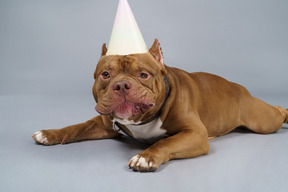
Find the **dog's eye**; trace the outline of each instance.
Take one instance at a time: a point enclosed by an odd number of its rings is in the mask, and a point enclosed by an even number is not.
[[[105,70],[102,74],[102,77],[105,79],[109,79],[110,78],[110,74],[106,71]]]
[[[140,72],[140,78],[143,79],[147,79],[149,75],[146,73],[142,72],[141,74]]]

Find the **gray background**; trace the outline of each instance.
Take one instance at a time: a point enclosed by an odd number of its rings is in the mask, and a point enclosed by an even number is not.
[[[128,170],[127,163],[131,157],[147,147],[127,138],[112,140],[91,141],[47,147],[35,144],[31,138],[32,133],[41,129],[59,128],[88,120],[97,114],[94,110],[95,104],[91,91],[93,83],[93,73],[100,55],[102,43],[109,41],[118,1],[114,0],[97,1],[89,0],[75,1],[69,0],[0,0],[0,187],[0,191],[128,191],[277,191],[288,191],[288,129],[284,128],[272,135],[260,135],[238,131],[210,141],[211,150],[208,155],[192,159],[172,161],[164,165],[155,173],[142,174]],[[217,74],[247,87],[253,95],[271,104],[288,108],[288,36],[288,1],[283,0],[143,0],[130,0],[129,2],[148,47],[152,45],[155,37],[159,38],[163,49],[166,64],[190,71],[204,71]]]

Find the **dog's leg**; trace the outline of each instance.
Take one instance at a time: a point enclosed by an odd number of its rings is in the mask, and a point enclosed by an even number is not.
[[[241,116],[242,118],[242,124],[249,129],[257,133],[267,134],[276,132],[277,131],[282,127],[283,123],[288,123],[288,111],[280,107],[275,107],[268,104],[256,98],[251,97],[253,98],[250,98],[244,102],[241,110],[242,114]]]
[[[60,129],[42,130],[37,132],[32,135],[33,139],[38,143],[46,145],[52,145],[61,143],[62,144],[77,141],[95,139],[100,139],[116,137],[118,134],[112,130],[106,129],[103,122],[101,115],[98,116],[84,123],[74,125],[70,126]]]
[[[144,151],[133,157],[128,163],[129,167],[136,171],[146,172],[147,171],[155,171],[161,164],[166,162],[172,159],[190,158],[206,154],[209,152],[208,134],[203,124],[199,122],[199,127],[188,128],[186,129],[182,129],[182,131],[175,135],[159,141]]]

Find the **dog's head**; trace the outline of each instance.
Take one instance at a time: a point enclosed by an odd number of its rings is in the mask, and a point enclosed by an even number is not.
[[[97,104],[95,109],[102,115],[109,115],[113,118],[124,120],[128,120],[137,123],[144,122],[157,113],[163,103],[165,96],[165,88],[164,77],[166,73],[165,67],[163,61],[163,57],[160,45],[157,39],[155,39],[154,43],[147,53],[139,54],[132,54],[123,56],[121,55],[106,55],[107,49],[105,43],[102,48],[102,55],[97,65],[94,75],[95,82],[93,88],[93,94]]]

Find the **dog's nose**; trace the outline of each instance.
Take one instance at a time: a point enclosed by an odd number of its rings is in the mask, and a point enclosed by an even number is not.
[[[120,95],[125,94],[127,95],[129,92],[130,87],[131,89],[131,83],[129,81],[123,80],[121,81],[116,82],[113,86],[113,90],[120,94]]]

